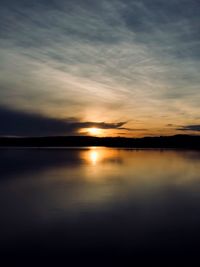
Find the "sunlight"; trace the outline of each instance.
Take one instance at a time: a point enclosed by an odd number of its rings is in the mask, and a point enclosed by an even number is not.
[[[101,129],[93,127],[91,128],[89,128],[88,131],[91,135],[96,135],[94,136],[101,134]]]
[[[117,157],[118,152],[116,150],[104,148],[95,147],[91,147],[89,150],[83,151],[82,155],[83,159],[90,163],[91,164],[96,166],[101,163],[101,164],[103,163],[105,164],[106,162],[109,163],[109,159],[110,160]]]
[[[91,151],[89,156],[90,158],[91,163],[94,165],[96,165],[97,161],[98,161],[99,157],[98,151]]]

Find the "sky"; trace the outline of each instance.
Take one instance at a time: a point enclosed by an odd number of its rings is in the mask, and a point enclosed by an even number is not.
[[[89,0],[0,0],[0,136],[84,135],[91,134],[90,128],[98,128],[98,136],[122,136],[133,137],[184,134],[200,134],[200,18],[200,0],[103,0],[99,1]]]

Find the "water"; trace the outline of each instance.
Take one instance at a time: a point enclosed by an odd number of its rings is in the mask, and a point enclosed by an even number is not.
[[[36,149],[0,150],[0,245],[1,253],[5,255],[31,255],[35,257],[54,254],[64,255],[69,259],[76,259],[79,255],[112,260],[131,260],[143,262],[187,262],[198,261],[200,214],[200,152],[196,151],[148,150],[136,150],[104,148],[78,148],[74,149]]]

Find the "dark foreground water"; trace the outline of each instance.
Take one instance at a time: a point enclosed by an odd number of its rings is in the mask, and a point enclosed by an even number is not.
[[[115,266],[117,262],[124,266],[184,266],[185,262],[189,266],[200,265],[200,152],[188,151],[132,150],[102,148],[84,148],[80,149],[43,149],[0,150],[0,255],[9,262],[11,260],[19,265],[24,261],[28,267],[34,261],[37,267],[43,262],[43,266],[48,266],[53,261],[64,261],[63,266],[89,266],[87,264],[106,266]],[[60,263],[54,266],[62,266]]]

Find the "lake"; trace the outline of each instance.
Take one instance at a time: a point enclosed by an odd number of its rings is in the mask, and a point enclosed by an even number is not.
[[[200,152],[196,151],[156,150],[141,150],[94,147],[89,148],[37,149],[0,149],[0,247],[2,256],[18,260],[28,258],[37,259],[41,258],[50,260],[52,255],[61,258],[68,262],[90,260],[104,265],[109,262],[111,267],[115,261],[140,263],[147,267],[151,263],[171,266],[175,263],[193,263],[198,261],[200,234]]]

